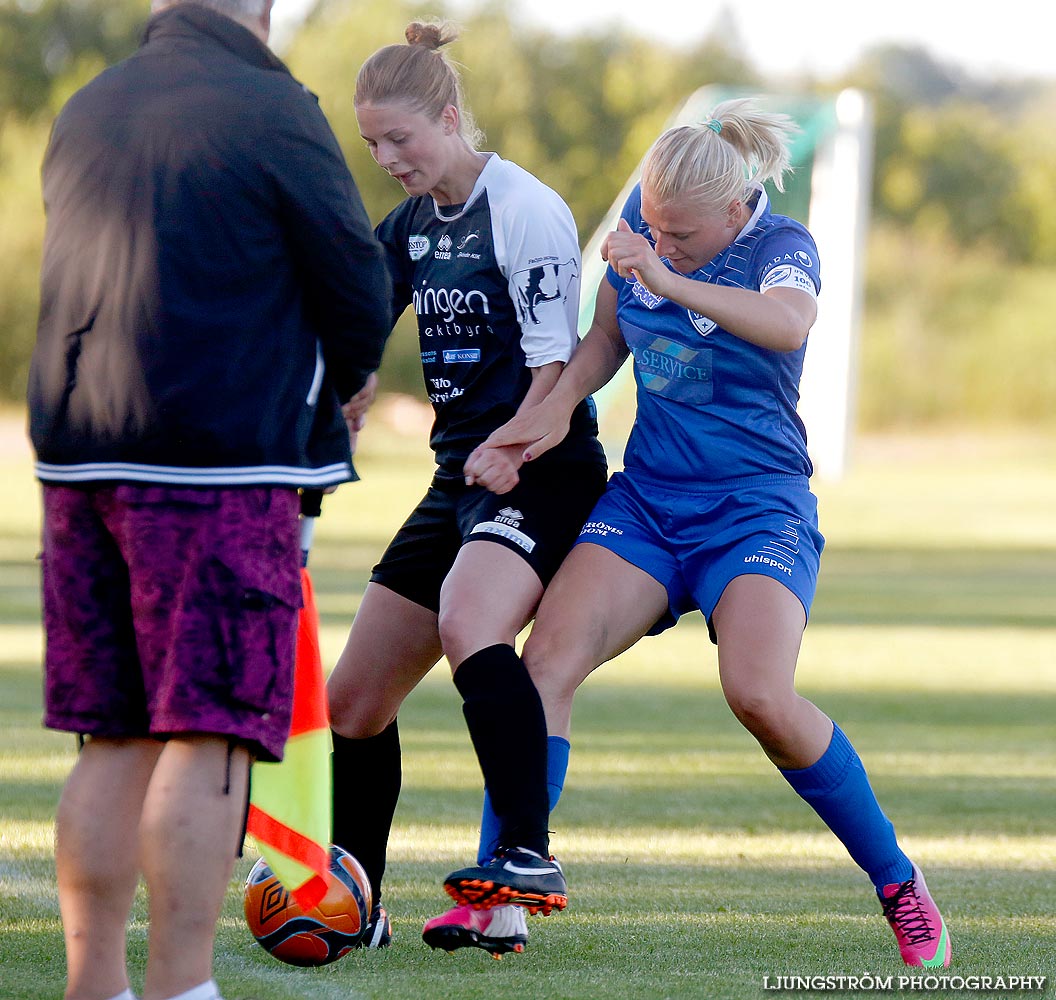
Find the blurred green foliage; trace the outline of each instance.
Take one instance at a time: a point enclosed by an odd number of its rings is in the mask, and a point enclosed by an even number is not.
[[[480,148],[494,150],[536,174],[565,198],[575,214],[583,243],[590,236],[666,119],[692,90],[717,80],[748,85],[757,83],[747,66],[735,55],[712,43],[677,53],[627,35],[609,31],[567,39],[513,23],[507,4],[498,0],[459,22],[464,34],[448,53],[462,75],[466,102],[485,137]],[[353,5],[342,2],[325,3],[300,32],[285,57],[293,70],[318,96],[345,152],[374,222],[405,197],[400,186],[376,166],[360,137],[353,106],[354,79],[361,63],[380,45],[404,42],[404,27],[413,19],[434,19],[443,11],[440,4],[421,5],[403,0],[364,0]],[[421,392],[421,371],[413,318],[405,313],[390,343],[381,372],[382,388]]]
[[[570,37],[524,26],[504,0],[495,0],[458,19],[464,32],[449,54],[461,67],[469,107],[486,136],[484,144],[535,173],[567,199],[587,240],[650,143],[685,97],[705,84],[818,96],[855,85],[871,97],[876,123],[873,197],[862,342],[858,421],[865,428],[951,423],[963,425],[1055,423],[1056,327],[1051,318],[1056,300],[1056,151],[1056,84],[980,81],[916,48],[884,46],[869,51],[843,80],[771,80],[739,55],[736,33],[722,27],[694,46],[673,48],[610,28]],[[147,0],[0,0],[0,356],[0,398],[22,398],[34,330],[42,220],[38,169],[53,116],[70,93],[104,66],[134,50],[147,14]],[[372,162],[359,136],[351,99],[358,66],[378,46],[401,41],[407,21],[445,16],[445,6],[397,0],[321,0],[284,55],[293,70],[321,99],[375,222],[401,199],[403,191]],[[421,393],[414,333],[406,316],[390,345],[381,373],[384,388]]]

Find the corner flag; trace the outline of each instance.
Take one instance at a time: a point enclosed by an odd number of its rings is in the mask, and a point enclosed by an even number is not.
[[[301,571],[303,602],[298,621],[291,728],[282,763],[257,762],[253,765],[247,831],[255,838],[269,866],[302,910],[309,910],[319,903],[327,891],[326,876],[330,866],[331,805],[331,737],[318,633],[318,615],[311,581],[306,564],[315,517],[320,513],[321,495],[307,490],[302,495],[301,544],[305,565]]]

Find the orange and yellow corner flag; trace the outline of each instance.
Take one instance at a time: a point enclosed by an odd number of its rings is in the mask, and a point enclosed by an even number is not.
[[[255,838],[269,866],[303,911],[319,904],[327,890],[326,877],[330,863],[331,808],[331,739],[324,678],[318,636],[318,617],[311,580],[306,568],[302,568],[303,607],[298,618],[292,723],[282,763],[255,763],[253,767],[247,830]]]

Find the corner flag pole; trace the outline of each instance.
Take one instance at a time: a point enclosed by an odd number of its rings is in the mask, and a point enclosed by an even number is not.
[[[282,762],[253,764],[247,831],[257,840],[262,856],[302,910],[309,910],[319,903],[327,891],[326,878],[330,863],[331,808],[331,736],[318,634],[319,620],[307,564],[316,519],[321,512],[322,491],[304,490],[301,495],[302,607],[298,620],[291,727]]]

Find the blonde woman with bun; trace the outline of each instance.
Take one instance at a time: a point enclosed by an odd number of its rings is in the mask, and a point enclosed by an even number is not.
[[[375,228],[393,278],[393,318],[410,306],[416,314],[425,387],[435,414],[430,440],[437,466],[425,496],[390,543],[375,569],[328,687],[334,740],[334,841],[360,859],[371,878],[376,904],[366,944],[383,947],[391,938],[390,920],[380,902],[388,836],[400,788],[401,756],[396,717],[404,698],[443,655],[450,664],[487,789],[479,859],[513,859],[519,874],[488,902],[517,902],[486,910],[462,904],[426,924],[423,935],[434,948],[480,947],[494,954],[524,950],[527,934],[524,911],[560,909],[568,897],[561,867],[548,856],[548,817],[563,780],[568,746],[562,738],[548,740],[542,703],[514,645],[605,484],[606,469],[592,404],[586,399],[572,408],[570,433],[544,460],[522,471],[519,448],[479,449],[490,433],[549,392],[576,347],[581,265],[575,221],[560,196],[518,165],[478,149],[479,134],[464,103],[458,74],[442,52],[457,36],[448,25],[414,23],[406,29],[406,43],[386,46],[367,59],[357,76],[355,106],[360,131],[376,162],[400,184],[408,197]],[[464,463],[474,451],[493,484],[504,482],[509,489],[500,496],[464,475]]]

